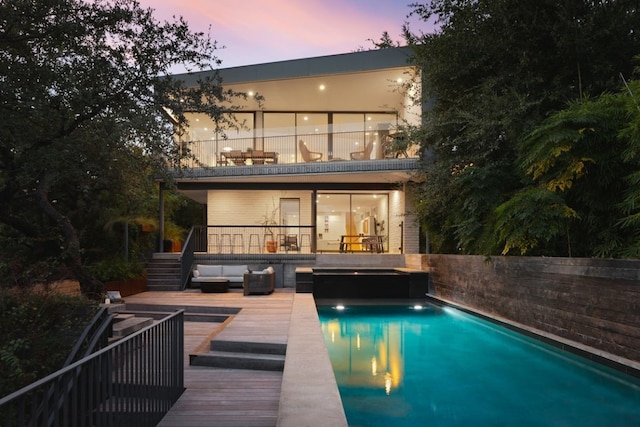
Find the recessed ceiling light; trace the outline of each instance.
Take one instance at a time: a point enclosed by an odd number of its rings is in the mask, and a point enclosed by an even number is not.
[[[323,91],[327,88],[326,87],[324,84],[320,84],[319,86],[319,90],[322,91]]]
[[[402,83],[403,81],[403,79],[401,78],[397,78],[397,83]]]
[[[248,94],[249,97],[253,97],[254,96],[254,92],[253,91],[249,91]]]

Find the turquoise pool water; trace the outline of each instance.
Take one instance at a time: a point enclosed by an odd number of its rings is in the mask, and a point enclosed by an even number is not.
[[[598,426],[640,426],[640,380],[594,363],[452,308],[426,305],[420,309],[408,306],[347,306],[341,311],[332,306],[318,306],[322,329],[350,426],[518,426]]]

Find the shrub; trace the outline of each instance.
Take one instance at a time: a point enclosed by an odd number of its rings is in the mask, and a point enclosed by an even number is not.
[[[0,289],[0,396],[4,396],[25,386],[61,368],[76,340],[98,310],[98,304],[83,297],[75,297],[51,293],[38,293]]]
[[[117,257],[102,260],[95,264],[87,267],[89,274],[96,279],[104,282],[131,279],[139,277],[143,274],[143,266],[138,261],[128,261]]]

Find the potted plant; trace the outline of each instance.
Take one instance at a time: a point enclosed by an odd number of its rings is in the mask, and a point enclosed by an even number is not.
[[[278,214],[278,207],[275,206],[275,202],[273,202],[273,206],[271,210],[267,208],[265,213],[260,219],[259,224],[263,226],[265,236],[270,236],[270,239],[266,240],[265,244],[267,252],[274,253],[277,251],[278,243],[274,236],[274,227],[278,227],[278,223],[276,219]]]
[[[165,251],[168,252],[180,252],[182,248],[182,241],[184,240],[187,231],[183,228],[170,221],[166,221],[164,231],[164,241],[166,246]]]

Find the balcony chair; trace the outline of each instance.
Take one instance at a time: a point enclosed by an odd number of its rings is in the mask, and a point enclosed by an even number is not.
[[[299,143],[299,149],[302,157],[305,162],[313,162],[318,161],[322,159],[323,154],[318,152],[313,152],[308,149],[305,144],[304,141],[300,140]]]
[[[373,146],[373,141],[371,141],[367,144],[365,144],[364,150],[355,152],[351,152],[350,155],[351,160],[369,160],[372,152]]]

